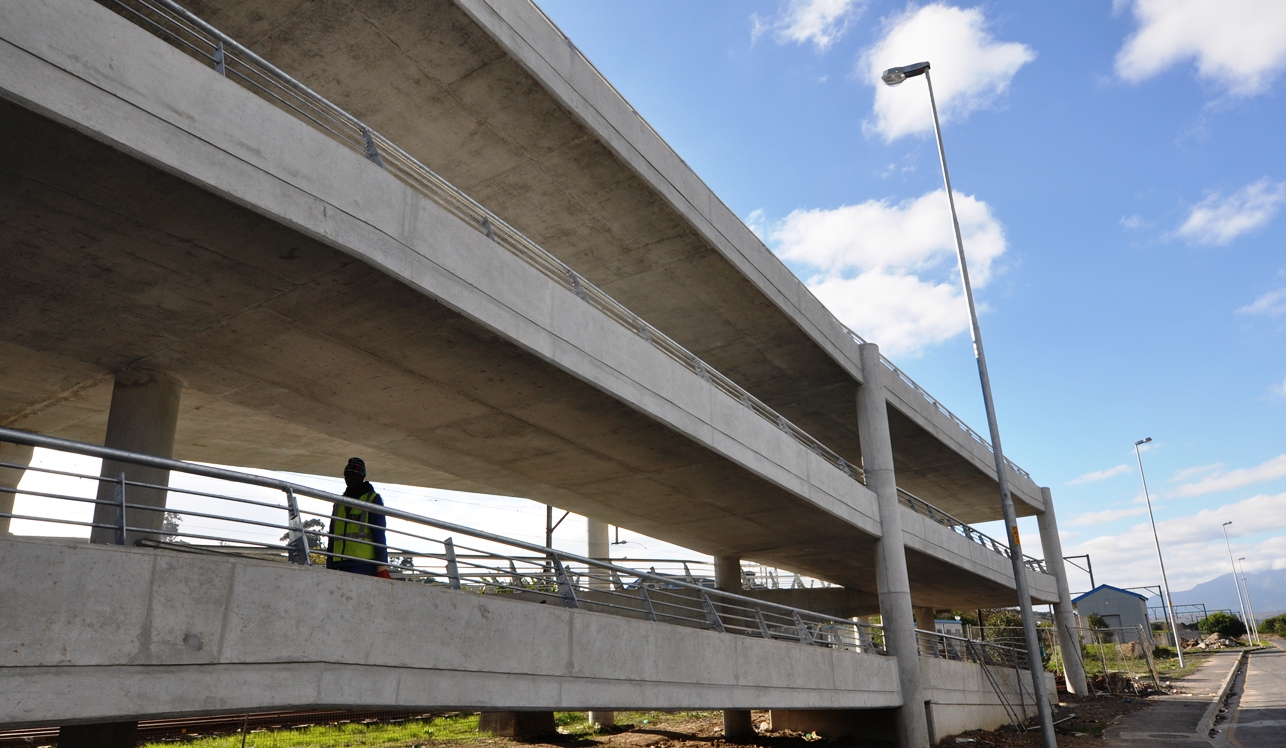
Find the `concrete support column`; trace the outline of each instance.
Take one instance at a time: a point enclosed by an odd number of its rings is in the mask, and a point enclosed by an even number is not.
[[[714,561],[715,583],[717,589],[738,594],[743,592],[743,581],[740,558],[735,556],[715,556]],[[745,738],[755,734],[750,710],[723,710],[724,736],[727,741]]]
[[[610,561],[610,527],[608,523],[587,517],[587,557],[595,560]],[[588,583],[591,590],[611,590],[611,575],[598,569],[590,569]],[[591,711],[586,715],[590,724],[606,728],[615,726],[615,711]]]
[[[0,443],[0,463],[5,463],[22,466],[21,468],[13,467],[0,467],[0,513],[11,514],[13,510],[16,490],[32,458],[34,448],[30,446],[7,443]],[[10,517],[0,517],[0,535],[10,533]]]
[[[1037,515],[1046,568],[1055,578],[1059,599],[1055,607],[1055,622],[1057,626],[1060,647],[1064,655],[1063,659],[1068,691],[1083,697],[1089,693],[1079,645],[1079,636],[1073,634],[1076,625],[1062,551],[1050,489],[1042,487],[1041,492],[1045,510]]]
[[[936,615],[934,608],[918,607],[913,607],[913,614],[916,628],[925,631],[935,631],[935,626]]]
[[[877,344],[862,344],[860,353],[864,382],[858,391],[857,404],[863,467],[867,487],[876,494],[881,524],[881,536],[876,549],[876,576],[886,649],[896,658],[903,706],[898,710],[898,744],[904,748],[927,748],[930,744],[913,615],[896,482],[884,384],[886,373]]]
[[[182,382],[167,374],[153,371],[127,370],[117,374],[112,395],[104,446],[168,458],[172,457]],[[130,527],[161,531],[167,491],[127,486],[125,493],[126,503],[157,507],[158,511],[127,509],[126,524]],[[169,471],[104,460],[100,476],[114,479],[124,472],[126,479],[162,486],[168,485]],[[117,510],[113,505],[101,503],[95,506],[94,523],[112,525],[117,523]],[[115,543],[115,530],[111,527],[95,527],[91,532],[91,543],[110,544]],[[114,484],[101,481],[97,497],[100,502],[115,502]],[[134,531],[126,539],[127,545],[152,533]]]

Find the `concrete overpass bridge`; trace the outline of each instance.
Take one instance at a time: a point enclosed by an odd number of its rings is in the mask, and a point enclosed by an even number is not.
[[[340,3],[197,6],[221,31],[164,3],[62,1],[10,9],[0,20],[0,119],[3,124],[0,419],[6,426],[167,457],[321,474],[358,452],[397,482],[525,496],[729,560],[752,559],[840,584],[851,593],[845,617],[882,612],[897,661],[914,656],[914,621],[936,609],[1007,605],[1015,600],[1008,550],[967,526],[998,517],[994,466],[986,443],[826,311],[715,197],[531,4],[394,2],[360,12]],[[1033,596],[1070,614],[1049,494],[1011,464],[1019,513],[1039,515],[1048,558],[1026,564]],[[899,688],[919,694],[918,666],[902,662]],[[292,72],[286,75],[234,40],[238,37]]]

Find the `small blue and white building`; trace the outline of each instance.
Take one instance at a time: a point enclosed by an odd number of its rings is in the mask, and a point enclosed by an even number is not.
[[[1079,620],[1079,628],[1088,629],[1090,615],[1098,614],[1111,632],[1105,632],[1106,640],[1120,642],[1139,641],[1149,647],[1154,646],[1147,610],[1147,597],[1135,592],[1107,585],[1100,585],[1091,591],[1074,598],[1072,602]],[[1140,625],[1144,634],[1142,640],[1138,632]]]

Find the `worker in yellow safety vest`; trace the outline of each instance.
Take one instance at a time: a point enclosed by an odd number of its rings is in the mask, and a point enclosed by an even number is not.
[[[326,568],[389,579],[390,575],[387,567],[386,518],[382,513],[376,513],[367,508],[350,507],[336,503],[333,507],[326,561]],[[349,460],[344,470],[346,486],[343,496],[374,506],[384,506],[381,497],[367,480],[366,466],[361,458],[354,457]]]

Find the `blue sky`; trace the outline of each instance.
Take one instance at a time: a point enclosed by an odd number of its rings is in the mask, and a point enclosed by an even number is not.
[[[1067,553],[1092,552],[1099,578],[1121,584],[1154,584],[1158,575],[1131,443],[1147,435],[1156,440],[1144,454],[1172,583],[1179,589],[1227,571],[1220,523],[1231,518],[1235,547],[1257,569],[1286,568],[1286,223],[1286,149],[1282,143],[1286,57],[1286,9],[1272,2],[1135,2],[936,4],[844,0],[608,3],[585,0],[538,0],[541,7],[687,162],[847,324],[881,345],[898,364],[982,432],[985,422],[958,284],[923,80],[877,89],[874,73],[889,65],[930,59],[973,273],[1007,452],[1055,492]]]
[[[1055,494],[1067,553],[1092,553],[1098,580],[1124,587],[1159,582],[1132,443],[1147,435],[1156,440],[1144,454],[1172,584],[1178,590],[1227,572],[1220,523],[1231,519],[1235,550],[1249,559],[1247,570],[1286,569],[1286,251],[1286,149],[1281,142],[1286,113],[1286,4],[1269,0],[1140,0],[1132,2],[933,4],[847,0],[671,1],[538,0],[541,7],[723,200],[843,319],[982,433],[985,425],[922,78],[893,89],[875,86],[875,73],[889,65],[930,59],[978,298],[1006,451]],[[387,486],[384,493],[404,508],[534,541],[542,539],[544,508],[529,502]],[[626,532],[628,555],[679,555],[681,550]],[[573,517],[559,531],[557,546],[583,551],[584,521]],[[1028,554],[1040,552],[1034,522],[1023,521]],[[1072,572],[1073,589],[1086,588],[1085,576]],[[23,488],[37,491],[38,477],[30,472]]]

